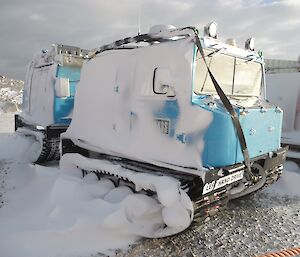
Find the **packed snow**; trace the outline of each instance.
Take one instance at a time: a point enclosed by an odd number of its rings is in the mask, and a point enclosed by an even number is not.
[[[82,172],[76,167],[80,167],[85,170],[96,170],[100,168],[116,176],[122,175],[123,178],[125,178],[134,183],[136,192],[144,190],[145,191],[151,190],[152,192],[156,192],[156,197],[158,205],[150,207],[156,212],[151,212],[151,218],[157,222],[154,226],[145,230],[140,229],[140,235],[147,237],[162,237],[172,235],[180,232],[187,228],[191,223],[193,219],[193,205],[187,193],[180,188],[180,182],[172,177],[164,176],[157,176],[150,174],[137,173],[129,170],[127,170],[118,165],[114,165],[106,161],[100,160],[91,160],[78,154],[65,154],[60,161],[60,167],[63,172],[70,174],[78,174],[81,178]],[[130,216],[137,216],[133,213],[127,217],[131,223],[132,222]]]
[[[31,162],[37,159],[38,154],[39,156],[40,150],[40,144],[36,139],[36,137],[32,136],[29,135],[25,136],[21,133],[15,132],[17,133],[11,134],[13,133],[0,133],[0,160],[13,160],[27,162]],[[1,119],[1,114],[0,117]]]
[[[131,243],[135,241],[142,232],[161,222],[152,218],[159,206],[153,199],[144,195],[134,195],[127,187],[115,188],[113,183],[109,180],[98,181],[97,177],[88,176],[84,179],[62,174],[57,167],[45,167],[23,163],[2,162],[1,169],[8,171],[5,199],[6,204],[0,209],[0,236],[1,256],[9,257],[28,256],[34,257],[51,256],[80,256],[100,252],[107,254],[114,253],[111,249],[127,247]],[[143,216],[146,212],[148,216]]]
[[[0,122],[1,124],[0,129],[0,133],[12,133],[14,130],[14,115],[11,113],[1,113],[0,116]]]

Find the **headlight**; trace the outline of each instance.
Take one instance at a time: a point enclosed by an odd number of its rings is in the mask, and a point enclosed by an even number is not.
[[[245,49],[249,50],[254,51],[255,47],[255,45],[254,38],[252,37],[248,39],[247,39],[245,43]]]
[[[204,29],[205,34],[210,37],[215,38],[217,38],[217,24],[216,22],[212,22],[208,24],[207,24]]]

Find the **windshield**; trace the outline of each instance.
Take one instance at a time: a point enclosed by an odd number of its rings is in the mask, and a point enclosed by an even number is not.
[[[239,96],[255,96],[259,98],[262,80],[262,64],[254,62],[236,57],[231,56],[209,50],[204,50],[207,63],[216,79],[226,95]],[[217,94],[215,88],[202,58],[198,51],[196,60],[196,64],[194,78],[194,92],[197,94]]]

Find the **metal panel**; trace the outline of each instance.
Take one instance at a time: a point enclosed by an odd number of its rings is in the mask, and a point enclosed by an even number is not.
[[[204,149],[202,156],[202,162],[203,166],[208,167],[219,167],[231,165],[236,163],[236,147],[238,143],[238,139],[236,135],[232,121],[230,117],[227,113],[214,112],[213,116],[213,120],[211,124],[207,130],[205,134],[204,139],[205,144]]]
[[[249,109],[247,114],[243,115],[240,115],[240,120],[244,133],[249,151],[250,158],[252,158],[275,150],[280,147],[280,140],[282,121],[283,116],[281,111],[275,108],[270,108],[268,109]],[[237,160],[238,162],[243,160],[242,153],[238,144],[237,153]]]
[[[243,156],[230,115],[226,111],[222,110],[221,106],[216,105],[212,108],[204,104],[204,100],[194,100],[193,102],[208,110],[213,111],[213,120],[206,132],[204,138],[205,144],[202,156],[202,162],[204,167],[221,167],[244,161]],[[277,149],[280,147],[280,140],[282,121],[282,112],[278,109],[271,107],[272,108],[264,109],[256,108],[248,109],[246,113],[238,114],[248,147],[250,158],[256,157]],[[237,108],[236,111],[240,113],[242,109]]]

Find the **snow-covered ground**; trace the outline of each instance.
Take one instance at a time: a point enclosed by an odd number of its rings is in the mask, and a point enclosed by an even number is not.
[[[0,113],[14,112],[18,110],[19,110],[20,106],[22,102],[22,95],[24,82],[20,80],[16,80],[7,78],[4,76],[0,76]]]
[[[114,255],[119,256],[252,256],[269,251],[273,251],[300,245],[300,169],[292,163],[288,163],[281,179],[270,188],[245,199],[233,201],[225,212],[217,215],[215,219],[203,224],[195,224],[180,234],[171,237],[160,239],[141,239],[143,235],[158,228],[161,224],[162,217],[158,214],[160,206],[151,198],[144,194],[133,194],[128,187],[115,188],[113,183],[107,179],[99,181],[91,175],[81,179],[60,170],[55,162],[42,166],[30,164],[35,147],[34,138],[22,136],[13,132],[13,112],[1,112],[0,118],[0,257],[33,257],[54,256],[65,257]]]
[[[12,133],[14,130],[14,115],[11,113],[0,113],[0,125],[1,123],[0,129],[0,133]]]
[[[140,224],[131,224],[126,220],[126,215],[131,215],[134,222],[136,212],[129,212],[134,205],[139,205],[138,212],[142,215],[144,211],[148,211],[152,203],[147,203],[147,199],[131,197],[132,192],[126,187],[116,189],[111,181],[107,180],[99,181],[94,179],[84,180],[61,174],[57,167],[50,167],[34,166],[23,162],[7,161],[1,163],[1,172],[5,193],[3,197],[4,204],[0,210],[0,245],[1,251],[0,256],[10,257],[27,256],[33,257],[52,256],[81,256],[99,252],[110,254],[110,249],[126,247],[137,239],[141,229]]]

